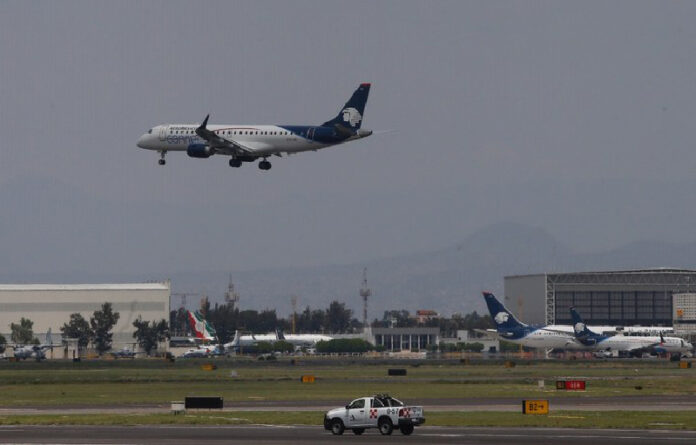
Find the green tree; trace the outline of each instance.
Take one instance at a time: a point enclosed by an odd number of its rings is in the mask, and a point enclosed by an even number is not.
[[[331,332],[338,333],[346,332],[350,325],[352,317],[352,310],[346,308],[344,303],[340,303],[337,301],[332,301],[329,307],[326,311],[326,319],[329,331]]]
[[[71,313],[69,323],[65,323],[60,329],[64,338],[78,338],[78,345],[83,348],[87,346],[93,334],[88,321],[79,313]]]
[[[6,349],[6,340],[4,336],[0,335],[0,354],[4,353]]]
[[[273,343],[273,351],[282,352],[287,352],[289,353],[294,351],[294,346],[292,343],[282,340],[280,340]]]
[[[120,317],[119,313],[113,311],[112,304],[106,301],[102,306],[101,310],[94,312],[93,316],[90,320],[90,323],[93,334],[94,344],[96,349],[100,355],[112,348],[112,335],[111,331],[118,321]]]
[[[273,352],[273,346],[270,342],[264,341],[258,341],[256,345],[256,351],[260,354],[269,353]]]
[[[324,353],[363,353],[374,349],[373,345],[366,341],[361,339],[334,339],[327,341],[319,341],[316,345],[317,352]]]
[[[33,332],[33,322],[29,319],[22,317],[19,324],[11,323],[10,327],[11,329],[11,341],[16,344],[33,344],[38,343],[38,340],[34,337]]]
[[[223,344],[229,342],[233,339],[235,331],[237,327],[237,321],[239,312],[230,305],[225,304],[221,305],[216,304],[214,308],[209,310],[208,315],[206,319],[212,326],[215,329],[219,342]]]
[[[145,321],[143,321],[140,315],[133,323],[133,325],[136,329],[132,336],[137,339],[138,344],[143,348],[149,356],[152,350],[157,348],[158,343],[164,341],[169,338],[169,327],[167,322],[163,319],[158,322],[153,321],[151,322]]]

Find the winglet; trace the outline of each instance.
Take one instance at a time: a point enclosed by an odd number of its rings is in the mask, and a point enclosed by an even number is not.
[[[208,114],[204,120],[199,127],[199,128],[204,129],[208,126],[207,125],[209,118],[210,115]]]

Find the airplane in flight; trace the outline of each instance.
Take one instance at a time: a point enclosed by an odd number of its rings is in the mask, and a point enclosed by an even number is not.
[[[495,333],[502,339],[527,347],[546,349],[582,349],[582,344],[576,340],[575,335],[571,332],[566,332],[555,329],[549,326],[534,326],[525,324],[518,321],[510,311],[490,292],[483,292],[484,297],[491,317],[496,325]]]
[[[153,150],[160,153],[159,165],[165,165],[165,154],[170,151],[184,151],[192,158],[208,158],[216,154],[230,156],[229,165],[233,167],[239,167],[245,162],[254,162],[259,159],[258,167],[262,170],[270,170],[271,164],[267,158],[274,155],[280,157],[284,154],[292,154],[307,151],[314,151],[370,136],[372,131],[361,128],[365,105],[367,101],[371,84],[362,82],[335,118],[318,125],[208,125],[209,115],[199,124],[163,124],[152,128],[138,139],[137,146],[144,149]]]
[[[614,351],[625,352],[633,356],[641,357],[643,353],[657,354],[668,353],[677,353],[681,354],[689,352],[693,349],[692,344],[685,340],[677,337],[665,337],[661,334],[658,336],[627,336],[619,334],[615,335],[610,335],[600,334],[588,328],[585,324],[582,318],[575,308],[571,307],[570,311],[573,322],[573,327],[576,338],[579,342],[587,348],[596,351]]]

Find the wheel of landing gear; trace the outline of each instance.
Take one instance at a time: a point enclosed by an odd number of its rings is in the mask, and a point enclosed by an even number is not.
[[[159,165],[164,165],[166,164],[166,160],[164,159],[160,159],[158,162]]]
[[[264,170],[270,170],[271,168],[271,163],[268,161],[264,161],[266,160],[259,162],[258,167],[259,165],[259,169]]]
[[[234,167],[237,168],[241,166],[243,162],[237,159],[230,159],[229,163],[230,167]]]

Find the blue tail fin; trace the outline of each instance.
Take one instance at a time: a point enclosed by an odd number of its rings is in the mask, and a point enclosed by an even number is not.
[[[488,292],[483,292],[484,297],[491,317],[496,325],[497,330],[503,330],[508,331],[527,326],[525,324],[518,321],[492,293]]]
[[[333,127],[337,125],[354,130],[360,129],[363,117],[364,110],[368,97],[371,84],[369,83],[362,83],[355,91],[347,103],[343,107],[335,118],[322,124],[322,126],[328,126]]]
[[[573,323],[573,327],[575,335],[575,337],[582,341],[585,344],[593,344],[602,338],[606,338],[592,331],[587,327],[579,313],[575,309],[574,307],[570,307],[570,311]]]

